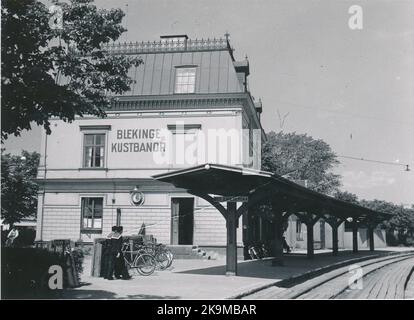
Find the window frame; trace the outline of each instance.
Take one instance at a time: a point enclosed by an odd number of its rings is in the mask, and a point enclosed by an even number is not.
[[[82,125],[80,128],[82,134],[81,137],[81,146],[80,165],[79,170],[107,170],[108,147],[108,131],[110,130],[110,126],[96,126],[87,127]],[[104,135],[103,142],[104,142],[103,147],[104,148],[102,156],[103,156],[103,162],[102,166],[96,167],[89,167],[85,166],[86,162],[85,159],[86,153],[85,136],[88,135]]]
[[[196,92],[197,72],[197,66],[195,65],[184,65],[180,66],[176,66],[175,68],[174,83],[174,94],[193,94]],[[179,85],[178,80],[180,71],[184,70],[185,69],[193,69],[194,71],[194,83],[192,83],[192,84],[187,81],[187,83],[180,83],[181,87],[186,85],[187,90],[185,90],[185,91],[181,89],[178,93],[177,86]],[[193,89],[192,92],[188,91],[188,86],[189,86],[192,85]],[[191,77],[187,75],[187,80]],[[182,77],[180,78],[184,78],[186,77]]]
[[[167,130],[171,133],[172,137],[171,143],[172,141],[171,149],[173,153],[172,156],[172,160],[169,166],[172,167],[176,167],[183,164],[176,163],[177,158],[176,147],[176,136],[181,135],[186,136],[184,135],[192,135],[196,138],[202,129],[202,125],[200,124],[184,124],[176,125],[168,124],[167,126]],[[199,151],[197,146],[197,148],[197,158],[198,160],[198,153]],[[197,160],[197,166],[199,164]],[[185,143],[185,137],[184,138],[183,137]]]
[[[104,197],[102,196],[82,196],[81,199],[80,203],[81,219],[81,223],[80,230],[81,228],[81,233],[102,233],[103,227],[103,221],[104,201]],[[85,226],[84,219],[85,219],[84,215],[85,207],[86,209],[85,201],[93,200],[97,201],[95,200],[99,199],[102,201],[101,212],[100,221],[101,219],[100,226],[101,227],[96,227],[94,226],[95,216],[95,202],[93,202],[92,217],[92,227]]]

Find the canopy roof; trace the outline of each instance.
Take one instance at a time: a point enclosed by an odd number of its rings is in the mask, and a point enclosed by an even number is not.
[[[374,211],[358,205],[336,199],[331,197],[311,190],[275,174],[263,171],[252,170],[246,168],[214,164],[206,164],[161,174],[153,176],[154,179],[172,184],[176,187],[186,189],[189,193],[196,194],[210,194],[224,196],[249,196],[249,202],[256,203],[261,200],[269,199],[278,202],[284,210],[294,213],[314,213],[332,216],[343,219],[351,217],[363,221],[368,221],[377,222],[391,218],[391,214]]]

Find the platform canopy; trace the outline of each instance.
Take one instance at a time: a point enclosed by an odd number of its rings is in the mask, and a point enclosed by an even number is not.
[[[352,222],[353,244],[353,252],[358,252],[358,240],[357,235],[359,226],[366,225],[369,232],[370,250],[374,250],[374,244],[373,228],[380,222],[389,218],[389,214],[377,212],[361,206],[340,200],[318,193],[275,174],[238,167],[215,164],[207,164],[165,173],[153,176],[154,179],[172,184],[178,188],[186,189],[189,193],[204,199],[212,205],[222,214],[226,221],[227,236],[226,257],[226,275],[237,275],[237,230],[239,218],[243,215],[248,215],[250,208],[265,201],[271,202],[271,208],[273,216],[274,242],[274,265],[283,265],[283,250],[282,246],[283,225],[289,215],[294,214],[307,226],[307,251],[308,258],[313,258],[314,253],[313,232],[313,226],[321,217],[332,226],[333,248],[333,255],[338,254],[338,226],[346,220]],[[236,202],[244,202],[238,208]],[[222,202],[227,202],[227,206],[223,205]]]
[[[263,171],[254,170],[238,167],[215,164],[205,164],[197,166],[156,175],[152,177],[160,181],[171,183],[178,188],[182,188],[195,195],[217,195],[229,197],[233,197],[244,196],[249,198],[248,208],[266,199],[279,201],[282,207],[294,213],[305,212],[317,212],[321,214],[325,214],[343,219],[350,218],[358,219],[359,221],[368,220],[375,222],[383,221],[391,217],[390,214],[374,211],[358,205],[343,201],[334,198],[311,190],[301,185],[295,183],[278,175]]]

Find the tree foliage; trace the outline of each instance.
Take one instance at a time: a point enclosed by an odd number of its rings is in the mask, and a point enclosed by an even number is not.
[[[132,65],[139,65],[143,60],[120,55],[112,55],[107,52],[104,45],[116,40],[126,30],[120,25],[124,14],[120,9],[99,9],[93,4],[93,0],[71,0],[66,3],[59,3],[63,13],[62,27],[54,28],[48,8],[44,3],[34,0],[3,0],[2,5],[2,39],[1,43],[2,103],[2,141],[10,134],[19,135],[22,130],[31,128],[32,122],[43,126],[48,134],[51,133],[49,119],[54,116],[70,123],[77,116],[87,114],[104,117],[105,111],[111,104],[111,96],[121,94],[128,90],[133,80],[128,77],[128,71]]]
[[[360,201],[360,204],[363,206],[379,212],[390,213],[394,216],[384,224],[389,230],[405,231],[410,230],[414,231],[414,209],[410,208],[405,208],[401,205],[397,205],[391,202],[386,202],[388,201],[374,199],[369,201],[365,200]]]
[[[37,196],[38,186],[35,181],[38,168],[40,155],[36,152],[30,153],[23,150],[21,156],[6,154],[2,154],[1,159],[1,215],[6,224],[13,224],[26,217],[36,217],[37,205]]]
[[[391,202],[376,199],[372,200],[358,200],[358,198],[355,194],[345,191],[336,191],[333,196],[338,199],[363,206],[372,210],[385,213],[392,214],[391,218],[383,223],[382,226],[390,233],[396,232],[398,235],[397,243],[408,244],[407,240],[414,242],[414,239],[409,240],[408,238],[414,236],[414,208],[406,208],[401,205],[398,205]]]
[[[335,191],[340,185],[340,176],[331,172],[335,165],[339,164],[335,154],[327,143],[319,139],[316,140],[306,134],[288,133],[278,132],[280,133],[271,132],[267,134],[267,140],[264,144],[262,150],[262,169],[268,171],[281,175],[285,175],[292,180],[308,180],[308,188],[322,193],[329,194]]]
[[[333,195],[334,198],[347,202],[355,204],[359,204],[359,201],[357,195],[350,192],[337,190]]]

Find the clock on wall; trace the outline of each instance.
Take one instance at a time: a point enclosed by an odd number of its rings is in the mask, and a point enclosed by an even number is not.
[[[145,198],[144,194],[140,191],[138,191],[137,187],[130,193],[131,195],[131,201],[134,205],[138,206],[143,204],[145,200]]]

